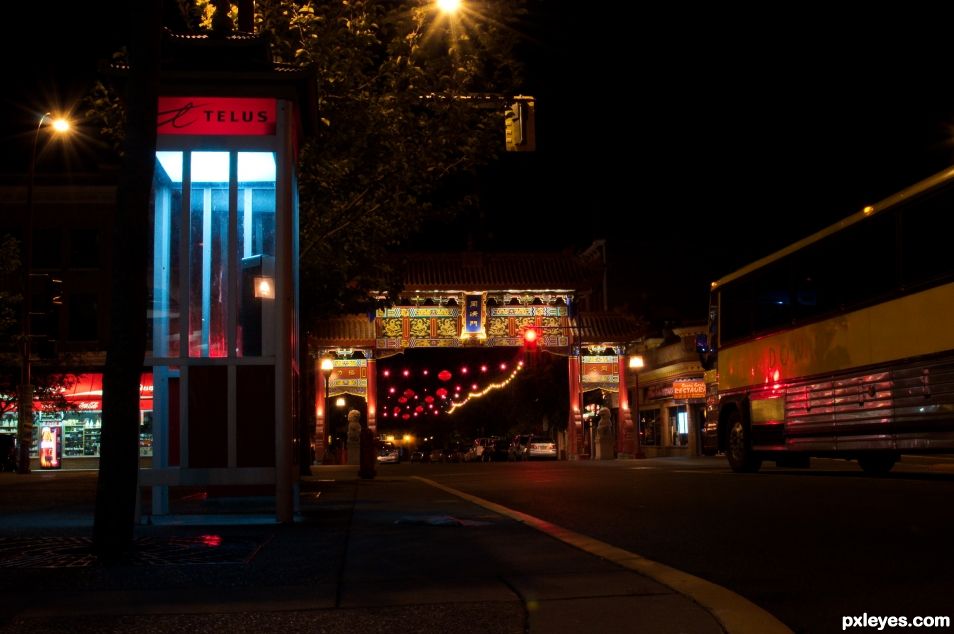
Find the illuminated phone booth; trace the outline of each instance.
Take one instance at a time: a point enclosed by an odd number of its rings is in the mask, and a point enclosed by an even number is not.
[[[153,468],[140,470],[140,486],[152,486],[152,514],[169,514],[168,486],[235,486],[251,489],[274,484],[276,521],[293,520],[298,478],[296,424],[298,275],[297,205],[295,159],[299,124],[294,90],[281,87],[250,88],[238,73],[230,73],[213,82],[197,82],[194,87],[181,84],[160,99],[154,194],[149,358],[154,373]]]

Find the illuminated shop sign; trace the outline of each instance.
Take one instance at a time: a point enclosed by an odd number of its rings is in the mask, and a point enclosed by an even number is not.
[[[705,398],[706,394],[706,386],[704,382],[700,380],[678,380],[673,382],[673,399],[682,399]]]
[[[38,453],[40,467],[44,469],[57,469],[61,468],[62,440],[61,427],[52,425],[43,425],[40,430]]]
[[[212,97],[181,97],[161,96],[158,103],[157,133],[161,135],[214,135],[247,136],[275,135],[277,126],[277,107],[275,99],[260,98]]]

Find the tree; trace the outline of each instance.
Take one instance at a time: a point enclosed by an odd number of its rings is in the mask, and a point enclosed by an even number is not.
[[[137,488],[139,415],[139,381],[144,361],[146,340],[145,319],[147,303],[146,280],[148,245],[148,223],[155,158],[161,14],[161,0],[129,3],[127,19],[130,27],[129,73],[126,83],[124,148],[117,199],[117,211],[113,231],[113,261],[110,333],[103,384],[103,404],[100,461],[93,534],[93,548],[104,561],[118,560],[132,545]]]
[[[466,14],[442,18],[432,0],[393,2],[375,0],[299,3],[272,0],[260,3],[259,28],[271,41],[275,61],[315,68],[319,83],[318,113],[321,124],[316,136],[305,144],[300,161],[301,268],[305,323],[316,316],[367,311],[377,306],[372,291],[393,301],[401,289],[402,271],[388,253],[430,222],[475,210],[477,202],[473,194],[477,168],[493,159],[503,147],[503,97],[513,92],[521,70],[512,53],[517,39],[515,24],[522,12],[522,2],[468,2]]]

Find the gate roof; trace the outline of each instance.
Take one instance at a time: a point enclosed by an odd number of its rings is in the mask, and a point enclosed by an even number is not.
[[[488,253],[465,251],[466,252],[426,254],[420,253],[402,255],[406,291],[503,291],[507,290],[534,291],[554,290],[577,291],[591,288],[594,283],[594,274],[599,275],[600,271],[586,265],[573,253]]]

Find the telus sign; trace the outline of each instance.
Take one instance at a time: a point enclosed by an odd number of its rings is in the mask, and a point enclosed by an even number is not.
[[[237,136],[260,135],[274,135],[276,131],[277,115],[276,100],[267,98],[199,97],[179,97],[161,96],[158,103],[157,133],[161,135],[224,135]]]

